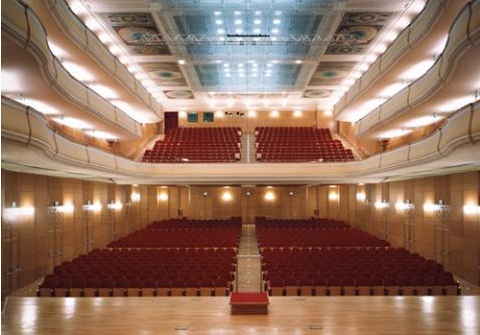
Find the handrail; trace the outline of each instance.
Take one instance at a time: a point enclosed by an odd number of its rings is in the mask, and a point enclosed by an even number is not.
[[[78,170],[108,179],[113,178],[118,183],[130,183],[134,180],[149,183],[165,183],[170,184],[187,183],[258,182],[293,182],[314,181],[379,180],[405,172],[412,172],[426,164],[425,168],[432,169],[432,163],[439,162],[437,166],[449,166],[446,160],[452,152],[465,151],[461,164],[479,164],[480,136],[480,101],[460,110],[449,118],[442,128],[427,138],[368,158],[364,160],[344,163],[282,163],[252,164],[232,163],[226,168],[225,164],[158,164],[137,162],[91,147],[72,142],[51,130],[48,126],[48,120],[41,114],[13,100],[2,97],[2,159],[4,164],[16,164],[16,153],[24,149],[22,165],[39,166],[54,164],[56,168],[70,171],[73,166]],[[10,156],[8,151],[13,145],[15,149]]]
[[[141,128],[138,123],[125,113],[85,85],[72,77],[62,64],[52,53],[48,45],[46,32],[41,22],[26,4],[13,0],[6,0],[2,2],[2,36],[10,38],[17,44],[22,45],[27,50],[41,63],[40,68],[48,82],[48,84],[72,103],[91,115],[133,136],[138,137],[141,135]],[[95,106],[92,105],[91,101],[95,101]]]

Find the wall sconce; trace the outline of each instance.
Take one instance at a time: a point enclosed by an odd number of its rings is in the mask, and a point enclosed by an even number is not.
[[[330,199],[328,200],[338,200],[338,193],[336,192],[329,192],[328,198]]]
[[[74,205],[70,204],[61,205],[60,201],[56,200],[55,200],[52,205],[52,206],[49,207],[50,210],[55,211],[59,213],[73,213],[74,209]]]
[[[404,202],[397,202],[395,205],[396,210],[399,212],[406,212],[410,210],[414,209],[415,205],[409,200],[408,199]]]
[[[5,208],[4,208],[3,212],[3,216],[6,221],[11,222],[17,221],[22,217],[34,216],[35,208],[33,207],[16,207],[16,202],[12,202],[11,207]]]
[[[366,201],[366,194],[363,192],[358,192],[356,195],[357,202],[358,201]]]
[[[89,211],[100,211],[102,209],[102,205],[98,203],[93,204],[89,201],[87,201],[87,202],[83,207],[84,210]]]
[[[385,209],[390,207],[390,204],[385,200],[387,199],[383,199],[380,203],[380,201],[375,202],[375,208],[380,209]]]
[[[249,191],[245,192],[245,195],[248,197],[252,196],[251,195],[251,193],[252,192]]]
[[[114,202],[112,199],[112,202],[111,200],[107,206],[108,209],[111,210],[121,210],[123,208],[123,204],[120,202]]]
[[[464,205],[463,210],[465,215],[480,215],[480,206],[477,206],[473,204],[467,204],[469,205]]]
[[[289,196],[293,196],[294,194],[293,190],[292,192],[291,190],[288,194]]]
[[[222,195],[222,200],[225,201],[231,201],[233,198],[231,193],[227,191],[225,191]]]
[[[206,192],[203,192],[203,196],[205,197],[208,196],[208,192],[204,191]]]
[[[141,198],[140,193],[136,192],[132,192],[131,196],[131,200],[132,202],[136,202],[140,201]]]
[[[265,194],[265,197],[264,195],[265,200],[270,201],[276,200],[275,199],[275,194],[273,192],[269,191]]]
[[[157,198],[158,201],[160,201],[164,202],[168,200],[168,198],[169,198],[167,193],[163,192],[159,194]]]

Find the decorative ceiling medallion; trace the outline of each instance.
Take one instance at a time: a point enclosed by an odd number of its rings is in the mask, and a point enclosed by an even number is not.
[[[330,85],[337,85],[341,83],[348,75],[355,65],[355,63],[351,62],[321,62],[318,67],[314,73],[310,81],[309,86]]]
[[[163,86],[187,86],[187,84],[177,64],[178,63],[164,63],[159,62],[155,63],[139,63],[142,67],[147,73],[152,80],[158,85]]]
[[[166,90],[168,91],[163,91],[166,97],[170,99],[193,99],[194,97],[192,91],[188,90]]]
[[[134,55],[171,55],[169,48],[165,45],[157,45],[153,46],[148,44],[144,39],[144,35],[159,35],[159,32],[152,17],[149,13],[107,13],[102,15],[103,19],[109,24],[127,46],[127,50]]]
[[[308,98],[325,98],[329,97],[332,92],[333,91],[327,90],[315,89],[317,90],[306,90],[303,95],[303,97]]]

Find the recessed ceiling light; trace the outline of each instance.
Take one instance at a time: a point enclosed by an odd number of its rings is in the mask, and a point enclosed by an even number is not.
[[[225,77],[231,77],[231,74],[229,73],[225,73]]]
[[[221,12],[220,11],[216,11],[215,10],[214,15],[217,16],[221,15]]]
[[[241,11],[234,11],[234,14],[237,16],[241,15]]]
[[[228,63],[223,64],[224,67],[228,67],[231,65]]]
[[[181,65],[183,65],[187,62],[183,59],[179,59],[181,60],[178,60],[178,63]]]
[[[242,20],[241,19],[237,19],[236,21],[235,19],[235,24],[238,25],[242,24]]]
[[[302,60],[298,59],[294,62],[297,64],[301,64],[302,62]]]
[[[255,15],[258,15],[256,16],[261,15],[261,11],[255,11]]]
[[[257,24],[261,24],[261,20],[259,19],[255,19],[254,22],[254,24],[259,25]]]
[[[218,63],[222,63],[222,60],[217,60],[214,62]]]
[[[272,67],[272,64],[271,63],[267,63],[267,67],[270,67],[268,68]]]
[[[240,78],[241,77],[244,77],[246,75],[242,72],[238,74]]]
[[[252,73],[252,77],[257,77],[258,76],[257,73]]]
[[[243,63],[239,63],[237,66],[239,67],[243,67],[245,65]]]
[[[255,34],[260,34],[261,33],[261,29],[257,28],[253,30]]]
[[[275,28],[271,30],[272,33],[277,34],[279,31],[279,29]]]
[[[223,24],[223,21],[219,19],[215,20],[215,22],[218,26],[219,25]]]
[[[225,33],[225,30],[223,29],[219,29],[216,31],[218,32],[216,33],[221,35]]]
[[[278,15],[276,16],[281,15],[281,11],[275,11],[275,15]]]
[[[277,41],[277,37],[274,36],[272,37],[271,38],[272,41]]]
[[[279,19],[275,19],[272,21],[274,22],[272,23],[277,25],[281,23],[281,20]]]
[[[243,32],[243,30],[241,29],[237,29],[235,30],[236,34],[242,34]]]
[[[266,76],[267,77],[271,77],[271,73],[266,73],[265,77]]]
[[[224,72],[228,73],[229,72],[231,71],[230,68],[224,68]]]

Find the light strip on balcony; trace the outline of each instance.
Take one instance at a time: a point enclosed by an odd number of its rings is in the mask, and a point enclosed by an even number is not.
[[[413,81],[419,78],[425,74],[432,66],[434,64],[434,60],[432,59],[428,59],[416,64],[403,73],[401,74],[400,79],[403,80],[409,81]]]
[[[71,128],[78,129],[93,128],[91,127],[93,126],[88,123],[78,119],[70,117],[62,116],[54,118],[53,119],[54,121],[60,124],[67,126]]]
[[[63,62],[62,64],[63,66],[73,77],[82,82],[87,82],[92,81],[94,80],[94,76],[86,69],[78,65],[71,62]]]
[[[114,140],[118,138],[114,135],[107,132],[95,130],[96,129],[90,129],[83,131],[88,135],[99,139],[110,140]]]

